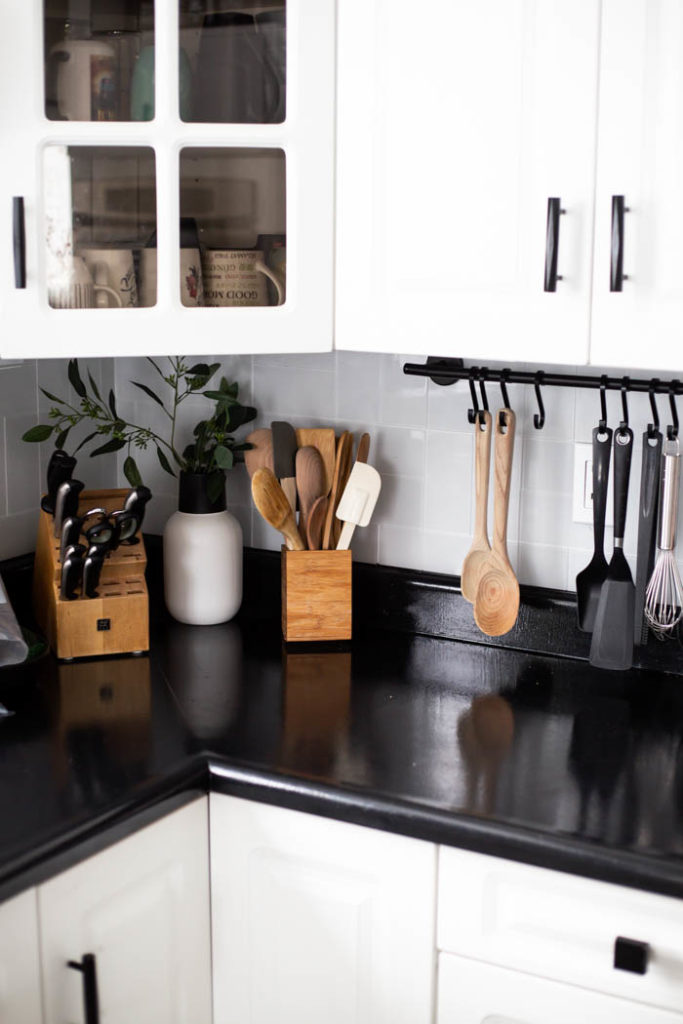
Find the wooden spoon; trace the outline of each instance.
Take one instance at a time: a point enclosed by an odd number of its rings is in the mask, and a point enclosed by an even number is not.
[[[283,535],[293,550],[305,550],[305,546],[297,528],[295,515],[284,492],[272,470],[266,467],[262,467],[255,472],[252,478],[252,495],[256,507],[266,521]]]
[[[329,494],[331,488],[334,472],[336,453],[336,437],[334,428],[296,428],[297,447],[313,446],[320,452],[325,468],[325,495]]]
[[[295,467],[296,489],[298,494],[300,511],[299,522],[299,532],[306,538],[306,525],[312,506],[317,499],[325,494],[325,470],[323,461],[319,451],[314,446],[305,446],[297,450],[295,460]]]
[[[487,532],[487,516],[492,426],[491,412],[481,411],[482,423],[478,417],[475,423],[475,525],[472,543],[463,563],[461,574],[461,593],[470,603],[474,603],[481,571],[491,550]]]
[[[514,447],[515,417],[511,410],[505,409],[502,413],[507,428],[504,434],[500,424],[500,415],[496,413],[494,421],[495,442],[494,457],[494,519],[492,548],[481,571],[474,603],[474,616],[476,624],[486,635],[499,636],[512,629],[517,619],[520,598],[518,582],[508,558],[506,541],[512,461]]]
[[[316,499],[311,508],[306,524],[306,528],[308,547],[311,550],[320,550],[323,531],[328,504],[328,497],[324,495]]]
[[[366,432],[362,434],[359,440],[356,455],[356,462],[363,463],[367,463],[369,455],[370,443],[370,434]]]
[[[337,443],[335,466],[322,540],[322,549],[327,550],[332,546],[333,532],[336,508],[341,497],[343,487],[340,485],[342,480],[347,480],[350,470],[353,441],[353,435],[345,430],[340,436]]]
[[[264,466],[273,470],[273,456],[272,433],[270,429],[262,428],[250,433],[245,439],[255,447],[244,452],[245,464],[250,477],[253,478],[256,471]]]

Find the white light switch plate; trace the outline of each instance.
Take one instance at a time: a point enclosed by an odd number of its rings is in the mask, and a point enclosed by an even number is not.
[[[572,518],[574,522],[593,525],[592,488],[592,444],[576,442],[574,446],[574,466],[573,489]],[[611,472],[608,484],[608,492],[606,514],[606,526],[612,527],[613,523],[613,488]]]

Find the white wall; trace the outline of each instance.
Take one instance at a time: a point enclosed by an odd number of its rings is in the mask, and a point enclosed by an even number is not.
[[[355,532],[353,547],[358,560],[457,574],[470,543],[473,520],[473,429],[466,420],[470,392],[465,382],[446,388],[402,374],[403,363],[420,358],[341,352],[310,356],[227,357],[222,360],[224,374],[241,385],[240,397],[259,408],[258,426],[284,417],[296,425],[329,425],[372,434],[370,461],[383,473],[383,489],[372,526]],[[533,429],[534,395],[531,387],[509,387],[518,422],[509,528],[510,555],[521,582],[571,591],[576,573],[588,562],[592,548],[592,526],[572,523],[571,501],[574,440],[588,441],[599,414],[598,392],[545,388],[544,395],[547,417],[543,431]],[[50,403],[38,392],[39,385],[66,398],[66,360],[0,364],[0,559],[33,550],[37,513],[51,442],[33,446],[20,441],[21,433],[39,420],[45,421]],[[140,422],[163,427],[162,411],[128,382],[133,378],[156,386],[158,378],[144,359],[93,360],[88,366],[106,392],[114,381],[121,413]],[[228,500],[243,526],[245,543],[262,548],[279,549],[280,538],[252,508],[247,473],[239,466],[228,475]],[[148,510],[147,529],[159,533],[176,505],[177,484],[161,470],[153,451],[137,457],[155,497]],[[636,436],[625,549],[634,565],[642,433],[650,415],[646,395],[630,396],[631,423]],[[115,481],[114,457],[92,459],[81,455],[76,474],[88,487],[126,485],[120,467]],[[192,426],[202,414],[203,400],[190,399],[182,406],[180,447],[189,439]],[[619,393],[609,393],[609,423],[616,427],[621,415]],[[499,403],[499,389],[489,387],[492,408]],[[665,423],[669,402],[659,399],[660,416]],[[683,544],[679,544],[679,558],[683,562]]]

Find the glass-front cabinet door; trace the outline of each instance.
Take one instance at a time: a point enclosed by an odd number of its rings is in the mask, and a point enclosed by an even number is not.
[[[0,229],[5,240],[0,249],[0,357],[235,352],[316,351],[332,348],[335,0],[53,0],[28,0],[7,5],[0,45],[0,129],[2,140]]]

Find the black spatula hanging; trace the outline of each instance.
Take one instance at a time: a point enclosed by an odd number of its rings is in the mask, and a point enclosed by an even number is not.
[[[592,492],[593,514],[594,552],[589,564],[576,576],[578,627],[583,631],[589,633],[593,632],[602,587],[608,571],[608,565],[604,553],[604,534],[609,471],[613,431],[603,424],[592,431]]]

